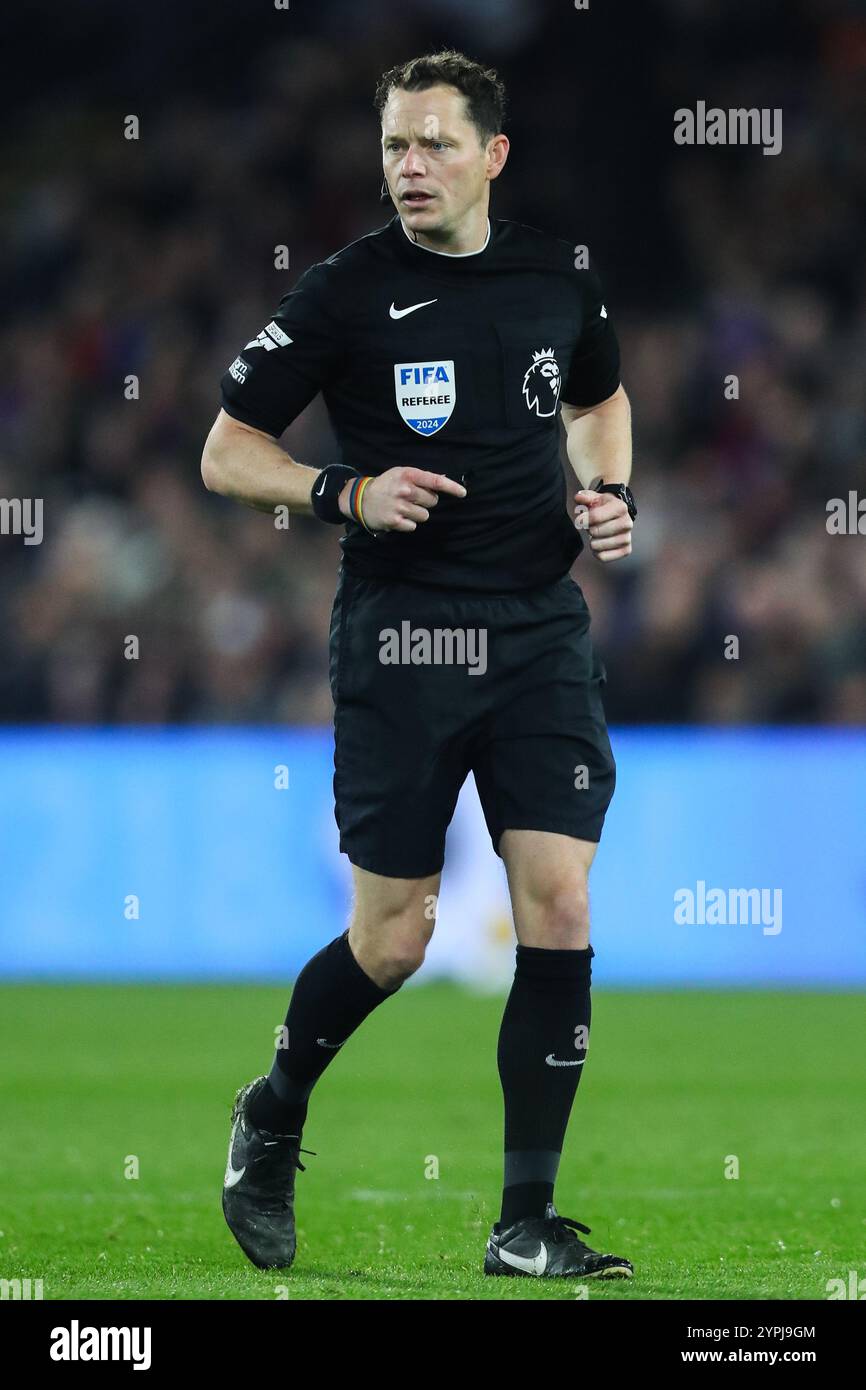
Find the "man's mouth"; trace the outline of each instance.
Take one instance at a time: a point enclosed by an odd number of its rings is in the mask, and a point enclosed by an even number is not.
[[[414,190],[401,195],[401,201],[409,205],[416,206],[423,206],[433,200],[434,195],[421,191]]]

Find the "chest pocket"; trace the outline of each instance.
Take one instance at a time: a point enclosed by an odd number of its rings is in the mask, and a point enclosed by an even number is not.
[[[402,330],[379,338],[376,346],[359,366],[373,399],[382,402],[388,423],[410,435],[437,439],[443,443],[455,435],[472,429],[476,414],[475,367],[471,347],[464,334],[435,326],[427,332]]]
[[[573,319],[547,317],[528,317],[497,324],[506,425],[514,429],[526,429],[549,427],[559,413],[563,385],[567,378],[579,326]]]

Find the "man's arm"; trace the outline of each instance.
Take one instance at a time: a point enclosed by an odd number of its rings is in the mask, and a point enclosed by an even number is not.
[[[300,464],[284,451],[273,436],[235,420],[221,409],[206,440],[201,461],[201,472],[206,488],[256,509],[271,512],[279,505],[287,506],[290,512],[312,514],[310,492],[319,470]]]
[[[569,461],[583,488],[575,494],[575,526],[589,531],[590,548],[599,560],[606,562],[630,555],[632,547],[631,534],[634,524],[625,503],[620,498],[592,490],[592,482],[628,483],[631,475],[632,452],[630,403],[621,383],[611,397],[595,406],[586,408],[562,403],[561,412],[567,435],[567,453]]]
[[[567,436],[567,455],[576,475],[585,488],[589,488],[592,481],[600,478],[606,483],[629,483],[631,471],[632,452],[630,403],[623,386],[619,385],[615,393],[605,401],[595,406],[587,408],[562,404],[561,413]]]
[[[261,511],[270,512],[284,504],[291,513],[313,514],[311,490],[320,470],[300,464],[282,449],[274,436],[233,419],[221,409],[205,443],[200,468],[206,488]],[[409,467],[397,467],[372,480],[365,499],[365,520],[370,529],[411,532],[427,519],[441,492],[463,499],[467,489],[450,478]],[[343,516],[350,520],[348,498],[351,485],[348,481],[339,496],[339,507]]]

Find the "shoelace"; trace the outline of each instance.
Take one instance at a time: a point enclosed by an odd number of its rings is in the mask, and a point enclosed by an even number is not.
[[[558,1243],[576,1239],[576,1232],[579,1231],[585,1234],[591,1234],[590,1228],[575,1220],[558,1214],[555,1218],[551,1218],[554,1242]],[[583,1241],[578,1241],[579,1245],[585,1245]]]
[[[306,1172],[306,1166],[300,1161],[299,1154],[303,1153],[317,1157],[316,1151],[306,1150],[293,1143],[285,1143],[286,1136],[279,1136],[276,1142],[280,1144],[280,1151],[263,1154],[253,1162],[260,1163],[266,1158],[278,1160],[269,1164],[270,1171],[257,1175],[256,1187],[270,1198],[275,1198],[276,1207],[268,1209],[272,1214],[276,1211],[286,1210],[290,1204],[284,1193],[284,1187],[288,1173],[293,1168]]]
[[[306,1171],[306,1166],[301,1163],[299,1156],[302,1153],[316,1157],[318,1152],[304,1149],[294,1142],[285,1143],[289,1139],[294,1139],[294,1136],[275,1136],[275,1140],[266,1143],[267,1148],[279,1146],[278,1154],[261,1154],[255,1162],[261,1162],[266,1158],[276,1158],[283,1159],[284,1163],[273,1164],[275,1171],[280,1170],[285,1166],[285,1161],[301,1171]]]

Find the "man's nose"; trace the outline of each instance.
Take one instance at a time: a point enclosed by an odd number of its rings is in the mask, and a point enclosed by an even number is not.
[[[409,176],[415,174],[422,174],[427,170],[420,150],[410,146],[403,161],[402,172],[404,176]]]

